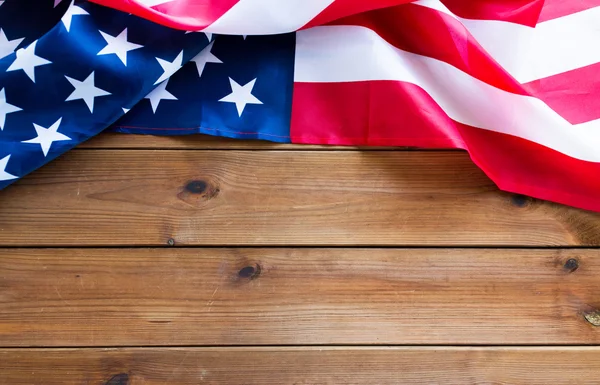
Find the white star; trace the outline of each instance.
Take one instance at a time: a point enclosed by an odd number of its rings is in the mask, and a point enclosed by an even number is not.
[[[21,108],[17,107],[6,102],[5,91],[4,87],[0,91],[0,131],[4,129],[3,128],[5,123],[6,116],[9,112],[10,113],[22,110]]]
[[[0,0],[0,6],[2,6],[5,0]]]
[[[245,85],[241,86],[236,82],[233,79],[229,78],[230,83],[232,90],[232,92],[218,101],[224,102],[228,102],[235,103],[240,118],[246,104],[264,104],[259,100],[251,93],[255,83],[257,79],[256,78],[249,82]]]
[[[4,181],[9,180],[16,179],[17,177],[5,171],[6,168],[11,155],[7,155],[7,156],[1,159],[0,160],[0,181]]]
[[[35,49],[37,42],[37,40],[25,48],[18,49],[16,52],[16,58],[14,62],[8,67],[7,71],[23,70],[31,80],[35,83],[35,67],[48,64],[51,64],[51,62],[36,55],[35,54]]]
[[[83,99],[89,109],[91,113],[93,113],[94,103],[94,98],[100,96],[112,95],[108,92],[99,88],[95,87],[94,76],[94,70],[91,73],[85,80],[81,81],[65,76],[68,81],[75,87],[75,90],[69,95],[65,101],[70,101],[74,100]]]
[[[59,141],[72,140],[69,137],[57,131],[61,122],[62,118],[60,118],[48,128],[43,127],[38,125],[34,123],[33,124],[38,136],[35,138],[21,142],[23,143],[40,144],[40,145],[45,157],[47,155],[51,146],[54,141]]]
[[[143,45],[132,43],[127,40],[127,28],[125,28],[120,34],[115,37],[101,31],[99,31],[100,33],[107,43],[107,45],[96,55],[116,54],[125,66],[127,66],[127,52],[133,50],[138,49],[143,47]]]
[[[63,1],[61,0],[54,0],[54,8]]]
[[[201,77],[206,64],[209,63],[221,63],[223,62],[211,53],[214,42],[211,42],[198,54],[193,58],[192,57],[191,61],[195,62],[200,78]]]
[[[171,62],[158,58],[156,58],[162,68],[164,72],[154,84],[155,85],[165,80],[181,68],[183,60],[183,51],[181,51],[175,59]]]
[[[149,99],[152,107],[153,113],[155,113],[159,104],[161,100],[178,100],[176,97],[166,90],[167,82],[168,84],[168,79],[160,84],[151,92],[144,99]]]
[[[25,38],[19,38],[11,40],[8,40],[6,36],[4,31],[0,28],[0,58],[5,57],[14,52],[16,48]]]
[[[63,23],[67,31],[69,33],[72,20],[72,17],[76,15],[89,15],[89,13],[80,7],[79,6],[71,5],[66,11],[61,20]],[[55,5],[56,7],[56,2]]]
[[[122,109],[125,114],[129,112],[130,110],[130,109],[122,107]]]

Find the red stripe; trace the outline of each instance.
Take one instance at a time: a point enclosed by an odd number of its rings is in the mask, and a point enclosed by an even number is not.
[[[538,21],[540,13],[544,4],[544,0],[474,0],[470,1],[460,0],[440,0],[452,13],[462,18],[505,21],[534,27]],[[557,0],[567,2],[572,0]]]
[[[543,0],[479,0],[475,1],[455,0],[443,0],[444,4],[455,14],[464,18],[498,20],[507,21],[532,26],[539,20],[541,22],[564,16],[600,5],[600,0],[546,0],[545,5]],[[151,8],[140,4],[133,0],[89,0],[93,2],[133,14],[170,27],[186,30],[197,30],[205,28],[221,16],[240,0],[177,0]],[[303,28],[317,25],[321,25],[346,16],[375,9],[406,3],[413,0],[372,0],[367,2],[363,0],[337,0]]]
[[[424,90],[409,83],[390,81],[371,81],[347,83],[296,83],[294,91],[291,127],[291,135],[293,143],[390,146],[414,146],[428,148],[465,148],[475,162],[501,189],[600,212],[600,202],[597,198],[600,192],[600,164],[578,160],[530,141],[460,124],[450,119]]]
[[[491,85],[509,92],[526,95],[524,88],[493,59],[479,44],[466,28],[456,19],[446,14],[430,8],[411,4],[379,10],[352,16],[336,21],[331,24],[344,25],[358,25],[366,27],[374,31],[389,43],[402,50],[444,61],[470,75]]]
[[[540,16],[539,22],[543,22],[565,16],[599,6],[600,6],[600,0],[546,0]]]
[[[291,137],[293,142],[357,145],[399,145],[427,147],[462,147],[462,139],[453,134],[453,130],[445,131],[449,126],[447,117],[430,97],[419,88],[408,83],[389,81],[366,81],[343,83],[296,83],[294,87],[291,126]]]
[[[577,124],[593,120],[600,118],[600,97],[597,96],[600,89],[600,62],[592,65],[531,82],[524,85],[525,89],[534,96],[542,100],[554,110],[572,124]]]
[[[402,4],[408,3],[415,0],[371,0],[367,1],[363,0],[336,0],[318,15],[306,25],[301,29],[303,29],[326,24],[338,19],[352,15],[378,9],[390,7]]]
[[[182,22],[200,24],[207,26],[214,22],[241,0],[176,0],[155,6],[154,9],[173,18],[179,18]]]
[[[175,0],[171,2],[162,4],[151,8],[143,5],[134,0],[89,0],[92,2],[105,6],[114,8],[152,21],[169,27],[184,30],[200,30],[205,28],[214,22],[236,4],[240,0]]]
[[[565,155],[556,151],[533,142],[509,135],[488,131],[466,126],[461,127],[463,137],[469,146],[468,152],[473,160],[497,185],[502,190],[512,192],[588,210],[600,211],[600,201],[597,197],[600,193],[600,179],[596,177],[600,172],[600,163],[582,161]]]

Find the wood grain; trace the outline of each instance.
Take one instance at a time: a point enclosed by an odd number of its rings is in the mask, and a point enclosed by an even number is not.
[[[81,144],[77,148],[84,149],[202,149],[210,150],[219,149],[272,150],[343,150],[352,151],[357,149],[380,150],[405,150],[414,149],[414,147],[345,146],[279,143],[262,140],[244,140],[199,134],[180,136],[164,136],[112,133],[103,133]],[[427,151],[432,149],[421,149],[421,151]]]
[[[140,245],[144,246],[173,245],[382,245],[390,246],[423,245],[459,246],[466,245],[600,245],[600,215],[562,206],[499,192],[493,183],[463,153],[445,152],[250,151],[213,151],[75,150],[0,192],[0,246],[95,245]]]
[[[330,348],[174,348],[170,349],[144,348],[116,349],[24,349],[0,350],[0,384],[101,384],[105,385],[170,384],[278,384],[419,384],[502,384],[521,385],[576,384],[597,384],[600,371],[600,347],[556,348],[470,348],[420,347],[360,348],[352,347]]]
[[[0,346],[98,346],[379,344],[600,344],[600,327],[593,326],[584,316],[600,309],[600,250],[356,249],[230,249],[171,249],[5,249],[0,260]]]

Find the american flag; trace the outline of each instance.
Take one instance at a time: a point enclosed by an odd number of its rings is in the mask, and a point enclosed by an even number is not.
[[[7,52],[0,65],[0,189],[103,130],[145,134],[176,135],[197,133],[282,142],[347,145],[406,146],[465,149],[476,163],[501,189],[600,212],[600,99],[600,0],[425,0],[417,1],[395,0],[99,0],[67,4],[54,23],[47,22],[47,29],[18,24],[28,13],[13,11],[25,0],[7,0],[0,7],[0,52]],[[46,19],[54,18],[51,11],[64,5],[60,0],[36,1],[37,7],[47,6]]]

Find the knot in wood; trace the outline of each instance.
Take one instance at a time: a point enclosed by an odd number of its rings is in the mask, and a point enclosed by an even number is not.
[[[512,204],[518,207],[525,207],[529,203],[531,199],[527,196],[518,194],[513,194],[511,200]]]
[[[600,311],[596,309],[595,310],[584,313],[584,318],[591,324],[596,327],[600,326]]]
[[[201,194],[205,192],[208,186],[207,182],[206,182],[202,180],[192,180],[187,183],[184,188],[190,193],[195,194]]]
[[[565,270],[570,273],[573,272],[578,269],[579,265],[579,261],[578,260],[574,258],[570,258],[565,262],[564,267]]]
[[[216,197],[220,192],[217,182],[209,180],[194,179],[187,182],[183,187],[183,192],[189,195],[202,197],[206,199],[211,199]]]
[[[127,373],[120,373],[115,375],[112,378],[106,382],[105,385],[128,385],[129,381],[129,377]]]
[[[246,266],[239,270],[238,275],[241,278],[246,278],[253,279],[259,276],[261,272],[261,268],[258,264],[255,266],[251,266],[253,265]]]

